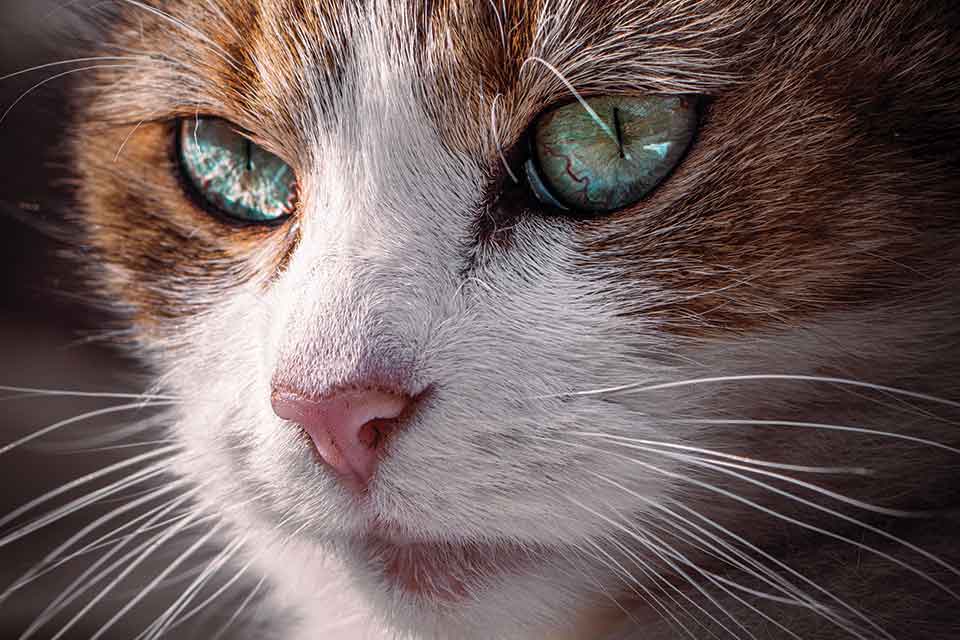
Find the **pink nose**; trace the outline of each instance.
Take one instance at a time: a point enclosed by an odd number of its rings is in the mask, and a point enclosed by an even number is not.
[[[272,394],[272,406],[278,417],[298,423],[311,438],[320,457],[343,477],[365,487],[375,471],[380,453],[387,439],[396,428],[402,415],[411,404],[411,398],[378,390],[349,388],[336,391],[319,399],[306,398],[294,392],[279,390]]]

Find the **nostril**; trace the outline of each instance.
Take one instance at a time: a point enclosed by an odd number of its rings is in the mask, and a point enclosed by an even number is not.
[[[350,387],[338,389],[319,398],[311,398],[288,390],[275,390],[272,396],[273,411],[280,417],[299,424],[311,438],[320,457],[343,477],[365,486],[373,475],[382,449],[389,438],[399,427],[413,400],[408,396],[375,389]]]

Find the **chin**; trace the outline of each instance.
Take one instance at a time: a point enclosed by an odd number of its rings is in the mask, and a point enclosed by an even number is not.
[[[521,640],[595,637],[614,628],[624,614],[609,599],[619,586],[595,566],[570,559],[576,555],[566,549],[501,541],[470,541],[447,538],[424,539],[405,532],[398,525],[376,524],[362,533],[324,535],[321,540],[305,536],[287,537],[278,545],[275,534],[265,544],[277,552],[264,555],[257,564],[270,583],[274,607],[296,619],[292,629],[285,629],[278,637],[299,639],[334,638],[415,638],[419,640],[508,638]]]

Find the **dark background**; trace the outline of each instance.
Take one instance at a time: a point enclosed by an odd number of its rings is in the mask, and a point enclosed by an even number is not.
[[[143,391],[132,381],[135,368],[105,341],[94,339],[105,325],[104,317],[87,309],[88,289],[74,277],[75,268],[59,254],[66,248],[41,230],[58,221],[71,206],[63,142],[70,128],[70,112],[65,93],[70,81],[82,82],[82,72],[38,88],[20,102],[0,125],[0,358],[5,366],[0,373],[0,385],[111,392]],[[107,420],[82,422],[30,444],[0,455],[0,517],[61,484],[129,455],[130,450],[91,451],[71,443],[76,439],[109,429],[130,415]],[[65,46],[65,34],[77,33],[66,0],[0,0],[0,76],[77,55]],[[0,453],[5,445],[57,421],[118,402],[114,400],[32,397],[0,391]],[[0,546],[0,593],[27,569],[95,515],[104,513],[112,504],[96,505],[35,532],[14,543]],[[96,552],[54,571],[0,605],[0,640],[19,637],[31,620],[96,556]],[[63,637],[88,638],[138,589],[136,576]],[[0,82],[0,113],[36,84],[66,70],[85,64],[39,70]],[[133,638],[171,601],[169,596],[135,610],[107,634],[106,639]],[[85,493],[82,488],[0,528],[0,539],[56,506]],[[35,636],[49,639],[60,628],[56,621]],[[172,637],[188,637],[186,630],[178,630]],[[211,637],[195,630],[189,637]]]

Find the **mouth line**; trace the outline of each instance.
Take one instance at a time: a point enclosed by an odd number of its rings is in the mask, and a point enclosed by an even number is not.
[[[453,603],[467,600],[499,577],[518,571],[533,561],[532,552],[510,543],[476,543],[445,541],[417,542],[404,541],[400,542],[375,533],[370,533],[355,539],[358,550],[374,574],[378,576],[389,589],[427,601]]]

